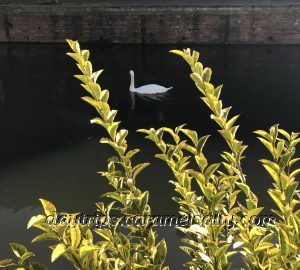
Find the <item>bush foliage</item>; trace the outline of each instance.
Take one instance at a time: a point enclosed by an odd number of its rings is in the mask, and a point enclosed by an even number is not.
[[[209,135],[200,136],[196,131],[188,129],[184,124],[173,129],[167,127],[138,130],[157,146],[159,153],[155,156],[160,159],[170,168],[174,178],[171,182],[177,194],[173,199],[178,205],[178,212],[182,215],[192,215],[192,222],[186,227],[177,227],[184,235],[181,248],[190,258],[184,265],[187,269],[196,270],[204,269],[211,270],[232,269],[233,256],[240,253],[247,269],[277,269],[300,269],[300,193],[296,177],[300,172],[300,168],[294,168],[300,158],[296,157],[296,147],[300,140],[299,133],[288,133],[275,124],[267,131],[259,130],[255,132],[262,143],[270,153],[270,158],[260,160],[273,181],[273,186],[267,191],[277,207],[272,210],[276,218],[273,222],[260,226],[251,221],[251,217],[258,216],[264,208],[259,205],[258,197],[252,192],[242,168],[242,160],[247,146],[237,138],[238,124],[238,115],[230,116],[230,108],[223,105],[221,98],[222,85],[215,87],[211,82],[212,71],[199,62],[199,52],[188,49],[181,51],[171,51],[184,59],[191,68],[190,78],[194,81],[204,103],[211,111],[211,118],[219,128],[219,133],[229,147],[220,154],[220,162],[211,164],[205,156],[204,147]],[[107,171],[101,173],[107,180],[113,190],[103,195],[111,200],[107,205],[102,201],[96,203],[98,213],[107,222],[107,226],[102,228],[88,224],[63,222],[56,225],[50,224],[48,218],[58,213],[72,219],[79,213],[66,213],[58,211],[51,202],[41,199],[44,213],[31,218],[27,228],[35,227],[42,232],[31,242],[45,241],[51,242],[51,258],[52,262],[61,257],[65,257],[75,269],[94,270],[122,269],[127,270],[141,269],[154,270],[166,270],[170,268],[165,265],[167,246],[164,240],[158,241],[153,222],[131,226],[118,223],[113,224],[110,216],[115,215],[130,218],[138,216],[151,216],[151,208],[148,202],[149,192],[138,189],[137,184],[138,175],[150,163],[133,164],[132,159],[140,150],[129,148],[127,140],[128,130],[120,128],[120,121],[116,121],[117,111],[110,108],[109,101],[109,91],[102,89],[97,80],[103,70],[93,71],[89,50],[81,50],[78,41],[67,40],[72,52],[67,54],[74,59],[80,72],[76,77],[88,95],[81,98],[94,108],[98,116],[90,121],[104,128],[108,136],[100,138],[100,143],[107,144],[113,148],[115,156],[109,158]],[[20,244],[12,243],[11,247],[17,259],[8,259],[0,261],[0,268],[25,269],[48,269],[43,265],[30,260],[35,255]],[[203,224],[200,217],[215,213],[222,213],[222,217],[235,217],[236,221],[222,222],[215,224]]]

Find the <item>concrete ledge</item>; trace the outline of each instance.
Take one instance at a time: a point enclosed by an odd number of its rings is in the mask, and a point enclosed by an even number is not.
[[[189,44],[300,44],[300,4],[293,3],[285,4],[279,4],[250,6],[244,5],[227,6],[223,5],[203,5],[197,6],[193,5],[169,6],[129,6],[81,5],[4,5],[0,6],[0,42],[63,42],[67,38],[77,39],[83,42],[151,44],[180,44],[184,43]]]

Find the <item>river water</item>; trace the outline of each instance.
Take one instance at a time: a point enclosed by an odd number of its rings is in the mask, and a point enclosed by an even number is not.
[[[72,269],[62,258],[52,265],[46,243],[30,244],[31,239],[38,233],[33,229],[26,231],[26,224],[31,216],[42,211],[38,199],[43,198],[51,201],[61,210],[94,213],[95,204],[103,193],[110,190],[106,180],[95,173],[106,168],[106,159],[113,154],[107,146],[97,144],[102,131],[97,127],[89,125],[89,119],[96,115],[89,106],[79,99],[84,93],[79,84],[72,76],[76,71],[73,61],[65,55],[68,49],[66,45],[24,45],[20,44],[6,45],[1,44],[0,49],[0,241],[1,258],[11,257],[8,242],[17,242],[24,244],[37,254],[37,260],[45,262],[52,269]],[[100,79],[101,86],[110,90],[110,106],[119,110],[119,118],[122,122],[122,127],[129,129],[130,134],[128,138],[129,145],[143,149],[136,161],[149,161],[153,164],[141,174],[137,184],[141,190],[150,190],[150,201],[154,214],[172,215],[177,213],[178,207],[170,198],[174,196],[173,187],[167,182],[172,178],[172,174],[161,161],[153,158],[157,149],[140,134],[135,133],[135,129],[166,126],[173,127],[187,122],[189,128],[198,130],[201,135],[212,134],[212,138],[207,142],[206,153],[211,163],[220,160],[219,153],[227,148],[219,135],[215,123],[210,120],[209,111],[200,100],[198,92],[189,78],[189,69],[183,60],[167,52],[175,46],[139,46],[127,45],[107,46],[89,44],[82,46],[91,50],[94,67],[106,69]],[[224,84],[222,98],[225,106],[233,106],[233,113],[241,115],[239,120],[240,128],[238,138],[243,140],[250,146],[246,153],[244,165],[249,184],[260,198],[260,205],[268,209],[273,205],[265,192],[273,184],[257,160],[263,158],[269,157],[265,149],[257,140],[252,131],[259,129],[266,129],[273,124],[281,123],[281,127],[290,131],[299,131],[300,81],[300,46],[202,46],[191,47],[200,51],[202,64],[212,67],[214,84]],[[136,97],[134,110],[129,92],[129,69],[135,70],[136,86],[151,83],[174,87],[163,100],[152,100]],[[174,269],[179,269],[186,258],[178,247],[180,239],[174,228],[161,228],[159,233],[168,242],[168,254],[167,263]]]

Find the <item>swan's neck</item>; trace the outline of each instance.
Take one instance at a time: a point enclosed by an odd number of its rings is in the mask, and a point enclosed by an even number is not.
[[[135,89],[134,78],[134,74],[132,73],[130,74],[131,80],[130,86],[129,90],[133,92]]]

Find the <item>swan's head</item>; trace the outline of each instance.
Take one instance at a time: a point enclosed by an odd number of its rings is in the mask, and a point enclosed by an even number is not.
[[[132,70],[130,70],[129,73],[130,75],[134,75],[134,71]]]

